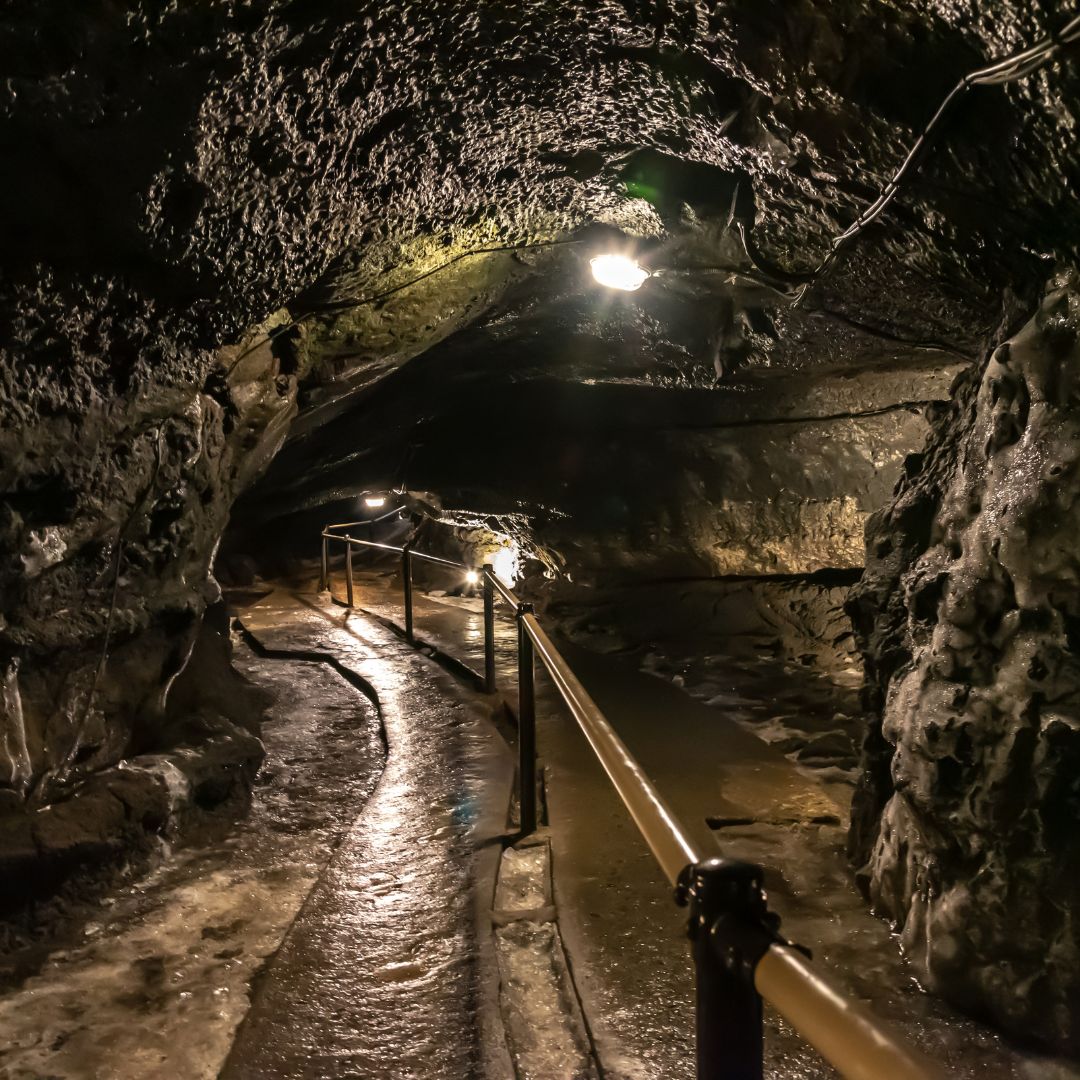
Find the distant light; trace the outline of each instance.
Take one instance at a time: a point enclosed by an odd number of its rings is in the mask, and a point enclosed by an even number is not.
[[[515,584],[518,574],[520,558],[516,545],[499,548],[491,557],[492,568],[497,577],[511,587]]]
[[[466,583],[470,585],[475,585],[479,583],[480,579],[480,574],[474,570],[467,570],[465,577]]]
[[[378,509],[383,507],[387,501],[385,496],[371,495],[373,496],[365,496],[363,500],[365,507],[372,509]]]
[[[640,266],[634,259],[618,254],[606,254],[591,259],[590,264],[595,281],[607,287],[625,291],[636,291],[652,275],[648,270]]]

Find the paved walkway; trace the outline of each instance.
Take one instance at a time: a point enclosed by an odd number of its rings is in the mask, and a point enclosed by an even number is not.
[[[982,1080],[1025,1080],[1079,1077],[1075,1065],[1026,1054],[921,990],[885,922],[873,916],[858,893],[843,852],[846,810],[836,784],[823,784],[723,714],[617,656],[599,656],[560,642],[563,654],[702,849],[757,862],[764,867],[772,906],[783,915],[786,934],[813,949],[816,959],[835,982],[944,1064],[949,1075]],[[555,893],[561,930],[589,1026],[607,1077],[668,1079],[693,1077],[692,981],[682,914],[646,847],[548,680],[538,676],[538,743],[546,771]],[[416,634],[482,671],[482,611],[478,600],[424,596],[415,594]],[[803,1080],[837,1075],[776,1014],[766,1011],[766,1075]],[[358,574],[357,603],[387,618],[400,620],[400,590],[390,576]],[[511,618],[503,616],[496,631],[500,689],[515,694],[516,632]],[[752,823],[714,831],[705,824],[708,818],[745,819]],[[767,701],[770,687],[763,683],[759,696]]]
[[[387,765],[363,812],[341,844],[279,950],[258,980],[251,1007],[222,1074],[228,1080],[264,1078],[415,1077],[450,1080],[511,1074],[493,997],[497,986],[488,917],[512,777],[509,753],[484,713],[482,701],[369,617],[333,606],[323,598],[280,591],[243,612],[242,625],[266,649],[328,654],[375,690],[388,743]]]

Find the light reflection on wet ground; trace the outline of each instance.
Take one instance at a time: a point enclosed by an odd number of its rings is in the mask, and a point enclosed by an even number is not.
[[[224,1069],[225,1078],[423,1076],[438,1080],[510,1074],[491,996],[498,982],[482,910],[494,868],[509,776],[507,757],[473,696],[382,627],[311,596],[295,601],[280,593],[244,618],[268,646],[329,651],[379,691],[392,757],[362,815],[355,817],[382,764],[375,720],[352,689],[324,665],[240,658],[263,681],[275,681],[290,721],[268,727],[272,745],[251,818],[222,840],[183,852],[149,879],[113,899],[79,945],[60,953],[23,991],[0,998],[0,1021],[8,1041],[0,1066],[4,1080],[50,1077],[210,1077],[216,1075],[247,1006],[248,984],[261,959],[271,954],[313,881],[324,871],[282,947],[256,984],[255,1002]],[[813,947],[824,970],[943,1062],[949,1076],[1023,1080],[1076,1078],[1080,1069],[1009,1048],[999,1037],[920,991],[887,929],[858,898],[842,853],[843,828],[806,823],[840,809],[835,784],[824,785],[726,716],[728,698],[711,708],[639,669],[639,658],[605,657],[566,647],[573,666],[705,850],[720,850],[705,816],[751,816],[756,823],[723,830],[724,853],[760,861],[789,936]],[[553,867],[561,930],[608,1077],[675,1078],[693,1075],[691,980],[681,912],[578,732],[540,679],[540,742],[547,769]],[[481,613],[478,600],[417,597],[417,633],[479,666]],[[767,1017],[768,1074],[788,1080],[831,1076],[831,1070],[773,1015]],[[758,708],[775,686],[775,670],[742,665],[730,693]],[[400,617],[400,597],[386,580],[359,576],[360,601],[387,617]],[[512,692],[513,622],[503,619],[497,635],[501,682]],[[798,707],[797,673],[787,672],[778,697],[787,714]],[[817,684],[807,696],[830,719]],[[345,836],[327,869],[329,850],[345,830]]]
[[[223,1074],[225,1078],[304,1077],[421,1077],[448,1080],[508,1072],[509,1062],[500,1059],[493,1003],[497,985],[490,933],[478,933],[479,906],[489,910],[510,788],[510,755],[476,700],[438,668],[370,619],[327,608],[315,598],[299,608],[284,594],[275,594],[245,614],[245,625],[268,647],[327,649],[376,689],[389,744],[387,766],[364,811],[338,849],[280,950],[261,978],[254,1001]]]
[[[717,835],[703,826],[706,816],[754,817],[757,823],[722,831],[723,853],[762,863],[774,907],[783,914],[786,934],[814,948],[817,960],[834,980],[938,1059],[950,1076],[999,1080],[1074,1080],[1080,1073],[1075,1065],[1013,1048],[992,1031],[921,991],[885,923],[871,915],[858,894],[843,853],[844,827],[806,824],[810,818],[832,814],[846,821],[842,742],[836,738],[836,759],[797,753],[824,732],[855,730],[853,686],[837,685],[790,665],[711,657],[664,671],[682,674],[686,688],[714,701],[711,708],[669,682],[640,671],[641,658],[601,656],[562,644],[573,667],[673,807],[700,839],[703,850],[720,851]],[[607,1076],[635,1078],[692,1077],[692,985],[681,913],[634,828],[546,679],[538,680],[540,746],[547,768],[554,874],[560,926]],[[478,600],[417,596],[417,634],[480,668],[480,646],[474,634],[482,619]],[[790,1080],[836,1075],[778,1016],[767,1015],[767,1075]],[[396,583],[386,577],[365,577],[358,602],[390,618],[401,618]],[[496,633],[501,683],[513,691],[514,627],[505,617]],[[766,736],[786,728],[791,745],[770,746],[750,733],[758,726]]]
[[[363,806],[383,766],[383,747],[374,706],[323,664],[263,660],[239,643],[235,663],[246,675],[273,692],[276,699],[263,733],[268,755],[257,779],[249,815],[212,839],[194,838],[148,877],[107,898],[77,944],[54,952],[42,972],[0,999],[0,1076],[7,1080],[38,1080],[42,1077],[114,1080],[195,1080],[216,1077],[248,1004],[248,983],[268,955],[274,951],[339,838]]]

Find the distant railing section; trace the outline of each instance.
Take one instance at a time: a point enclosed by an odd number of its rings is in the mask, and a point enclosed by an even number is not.
[[[473,567],[413,550],[410,543],[398,546],[360,539],[339,531],[367,523],[355,522],[327,526],[322,532],[321,591],[330,588],[329,543],[345,545],[346,603],[355,606],[352,554],[354,547],[394,552],[400,555],[405,636],[414,643],[412,567],[415,559],[473,575],[482,586],[484,623],[484,686],[488,693],[496,691],[495,602],[498,597],[514,611],[517,626],[518,708],[518,790],[522,836],[531,834],[538,826],[535,661],[538,656],[675,892],[676,903],[689,908],[689,929],[696,976],[696,1055],[698,1080],[762,1080],[764,1052],[762,1002],[766,1000],[844,1076],[858,1080],[924,1080],[941,1075],[927,1059],[901,1042],[874,1017],[834,987],[808,962],[808,953],[779,935],[779,917],[768,909],[761,867],[738,860],[702,857],[686,831],[536,619],[532,605],[521,601],[490,565]]]

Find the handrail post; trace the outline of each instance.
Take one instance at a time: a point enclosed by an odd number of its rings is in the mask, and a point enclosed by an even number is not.
[[[494,585],[491,579],[494,570],[489,562],[482,567],[483,595],[484,643],[485,666],[484,671],[484,685],[486,693],[491,694],[496,690],[494,603]]]
[[[347,534],[344,538],[346,545],[346,577],[347,607],[352,608],[354,603],[353,567],[352,562],[352,545],[350,537]]]
[[[534,666],[534,648],[525,623],[525,616],[533,614],[533,605],[522,602],[517,611],[519,704],[518,724],[520,829],[523,836],[528,836],[537,829],[536,736]]]
[[[405,634],[406,639],[410,644],[414,644],[413,623],[413,594],[411,545],[408,541],[402,548],[402,562],[401,571],[402,575]]]
[[[698,1080],[763,1080],[763,1045],[762,998],[754,986],[754,972],[758,962],[778,939],[779,918],[767,910],[761,867],[735,860],[714,858],[686,867],[676,890],[676,901],[690,906],[689,929],[696,976],[696,1051]]]
[[[810,953],[780,936],[778,916],[769,910],[760,866],[724,858],[702,859],[696,846],[533,615],[533,605],[521,602],[489,564],[483,565],[484,683],[489,692],[495,689],[494,594],[515,608],[518,637],[518,785],[521,837],[534,833],[539,825],[535,673],[537,655],[669,881],[676,883],[675,900],[690,911],[688,926],[696,975],[696,1064],[698,1080],[763,1080],[763,999],[767,1001],[815,1049],[846,1076],[903,1080],[929,1080],[941,1075],[935,1064],[913,1047],[907,1045],[808,964]],[[406,637],[414,645],[412,557],[466,571],[471,567],[412,549],[412,540],[401,547],[361,540],[334,531],[361,523],[344,523],[323,529],[320,589],[330,590],[329,540],[344,541],[347,607],[354,607],[353,545],[401,553]]]

